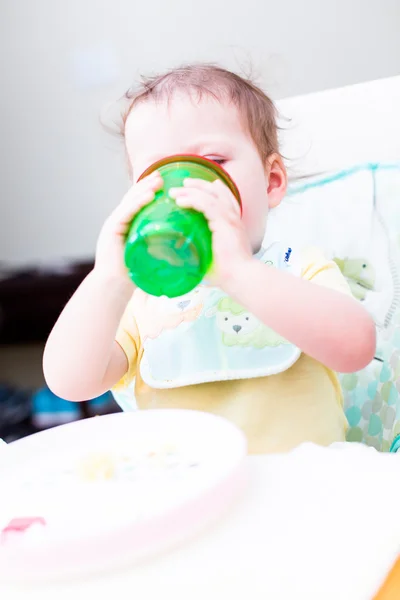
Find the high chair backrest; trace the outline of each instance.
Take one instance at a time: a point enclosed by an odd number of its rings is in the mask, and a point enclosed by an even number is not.
[[[280,238],[284,236],[287,243],[299,247],[315,245],[321,248],[328,258],[332,259],[345,277],[355,298],[362,303],[374,318],[377,329],[377,348],[375,358],[369,366],[357,373],[340,375],[344,396],[345,411],[349,424],[348,441],[363,442],[383,451],[394,450],[397,435],[400,443],[400,198],[400,162],[394,163],[360,165],[338,172],[304,179],[293,184],[289,189],[287,199],[270,217],[267,236]]]

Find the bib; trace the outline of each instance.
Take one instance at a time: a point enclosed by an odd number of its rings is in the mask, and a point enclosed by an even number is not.
[[[206,285],[201,285],[192,292],[179,298],[156,298],[147,296],[145,310],[134,310],[143,349],[139,368],[142,379],[149,386],[156,389],[173,388],[218,381],[263,377],[279,373],[291,367],[299,358],[301,351],[280,336],[220,290]],[[289,272],[297,276],[301,274],[301,263],[292,248],[276,243],[269,247],[261,249],[256,258],[273,268]]]

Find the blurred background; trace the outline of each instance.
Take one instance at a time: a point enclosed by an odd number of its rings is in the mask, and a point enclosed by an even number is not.
[[[122,141],[106,133],[99,122],[105,106],[122,96],[142,72],[147,74],[192,61],[217,62],[242,74],[252,72],[274,100],[400,74],[400,0],[301,0],[246,0],[203,0],[197,4],[181,0],[154,0],[150,2],[126,0],[0,0],[1,95],[0,100],[1,161],[0,240],[0,437],[10,440],[38,429],[84,416],[117,410],[110,396],[77,407],[52,396],[44,386],[41,363],[44,342],[61,309],[91,266],[97,234],[104,219],[128,187]],[[106,111],[111,120],[116,113],[115,106]]]

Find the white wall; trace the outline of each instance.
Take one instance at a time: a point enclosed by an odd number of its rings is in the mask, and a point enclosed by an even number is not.
[[[400,161],[400,75],[392,77],[280,100],[278,104],[281,115],[290,115],[290,124],[283,122],[280,144],[282,153],[286,159],[289,175],[293,178],[342,170],[355,165],[384,162],[389,163]]]
[[[126,187],[122,146],[102,131],[97,117],[104,103],[119,96],[133,81],[139,71],[147,72],[195,60],[218,61],[231,68],[252,62],[261,74],[264,85],[275,97],[290,96],[400,73],[400,0],[338,0],[329,2],[320,0],[202,0],[193,5],[187,0],[5,0],[0,0],[0,53],[2,57],[0,115],[1,148],[0,163],[0,261],[27,262],[64,257],[82,258],[92,256],[97,233],[103,219],[119,199]],[[84,87],[74,65],[74,53],[93,51],[104,52],[111,63],[100,86]]]

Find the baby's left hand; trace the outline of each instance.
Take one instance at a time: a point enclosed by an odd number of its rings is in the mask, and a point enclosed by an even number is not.
[[[239,203],[227,186],[219,180],[212,182],[191,178],[185,180],[183,187],[170,189],[170,194],[181,208],[190,208],[203,213],[207,220],[213,236],[213,268],[208,278],[211,284],[228,291],[232,284],[238,269],[252,258],[252,253],[250,243],[241,219],[241,211]]]

